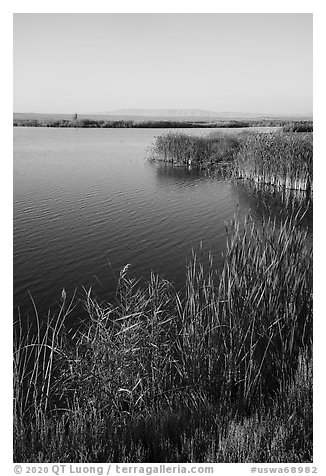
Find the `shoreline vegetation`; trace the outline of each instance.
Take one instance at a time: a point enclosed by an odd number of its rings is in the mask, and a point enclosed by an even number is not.
[[[171,283],[153,274],[146,284],[128,277],[128,265],[120,272],[115,298],[109,302],[98,302],[89,289],[83,301],[88,317],[74,332],[67,322],[77,299],[69,299],[63,290],[60,311],[44,320],[35,312],[35,332],[20,318],[14,326],[14,462],[21,462],[198,462],[305,463],[312,460],[312,251],[306,244],[307,233],[301,225],[305,210],[301,205],[298,212],[278,221],[266,217],[257,224],[250,216],[243,222],[237,217],[226,226],[227,244],[222,266],[218,269],[210,255],[206,269],[195,254],[187,267],[183,289],[178,293]],[[204,168],[214,175],[220,164],[225,164],[228,176],[275,188],[297,187],[308,198],[312,198],[312,133],[291,130],[274,133],[245,133],[226,135],[216,132],[204,138],[171,132],[157,137],[150,151],[150,158],[180,166]]]
[[[296,228],[296,218],[289,218],[279,226],[267,219],[259,229],[250,218],[244,224],[235,219],[229,226],[228,244],[222,269],[216,270],[212,258],[206,271],[196,256],[188,266],[183,293],[177,293],[169,282],[153,274],[145,287],[128,277],[128,265],[121,271],[114,302],[98,303],[89,290],[84,303],[90,318],[72,336],[64,323],[74,304],[63,292],[61,309],[58,314],[42,323],[38,320],[38,330],[34,337],[23,329],[23,322],[16,323],[14,358],[14,420],[15,462],[109,462],[312,462],[312,252],[305,247],[305,233]]]
[[[86,118],[64,119],[56,119],[14,118],[13,123],[13,127],[43,127],[76,128],[239,128],[262,127],[282,127],[287,128],[291,131],[299,132],[303,131],[312,132],[313,128],[313,121],[292,121],[276,119],[261,119],[239,120],[214,120],[210,121],[182,120],[126,120],[106,120]]]
[[[288,189],[305,193],[308,198],[312,195],[313,185],[313,132],[303,132],[287,127],[282,131],[262,133],[249,131],[245,131],[235,134],[224,134],[218,130],[205,137],[191,136],[184,133],[171,132],[157,136],[153,145],[148,152],[148,160],[169,163],[175,166],[190,167],[195,167],[206,170],[212,175],[221,172],[231,178],[249,180],[261,185],[272,186],[278,189]]]

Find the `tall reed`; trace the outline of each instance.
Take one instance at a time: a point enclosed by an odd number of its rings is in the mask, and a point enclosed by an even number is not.
[[[270,414],[277,418],[274,427],[277,432],[283,420],[296,413],[305,398],[303,394],[291,403],[294,383],[311,357],[312,325],[312,255],[305,245],[305,233],[299,230],[294,216],[279,225],[268,219],[259,227],[249,218],[243,223],[236,219],[228,226],[228,241],[223,268],[216,269],[211,255],[207,270],[195,255],[187,268],[184,290],[178,294],[170,283],[153,274],[146,286],[128,277],[128,265],[121,271],[117,286],[116,297],[112,302],[98,303],[90,291],[86,294],[85,305],[89,318],[72,337],[67,334],[63,322],[72,305],[64,300],[62,309],[54,320],[48,320],[44,330],[38,324],[36,337],[22,335],[19,326],[14,357],[15,429],[15,461],[48,461],[52,458],[62,461],[96,462],[107,461],[198,461],[208,455],[202,450],[203,434],[214,461],[249,460],[250,456],[238,453],[232,431],[237,425],[249,434],[244,422],[253,418],[261,422],[260,430],[265,439],[264,458],[272,458],[268,449],[276,437],[271,431]],[[295,449],[295,458],[307,460],[309,443],[303,440]],[[309,436],[310,416],[307,412],[304,422],[302,437]],[[280,412],[276,403],[282,395],[289,400]],[[231,446],[224,446],[229,434]],[[285,458],[287,453],[285,449],[280,458]],[[286,426],[285,440],[290,431]]]
[[[246,140],[242,144],[234,165],[234,170],[237,177],[239,177],[252,180],[256,182],[288,189],[303,190],[309,193],[312,191],[313,155],[313,149],[312,134],[280,133],[282,134],[258,134],[248,135]]]
[[[234,159],[235,155],[239,149],[239,138],[232,135],[228,135],[220,133],[215,133],[205,137],[190,136],[179,132],[175,133],[170,132],[156,137],[155,142],[150,152],[150,158],[153,160],[160,160],[171,163],[178,166],[186,166],[190,165],[202,168],[207,168],[215,166],[221,162],[230,161]]]
[[[65,350],[65,332],[64,323],[74,306],[74,296],[69,302],[63,290],[60,310],[54,315],[48,314],[45,320],[41,321],[34,303],[35,317],[34,322],[25,322],[21,316],[14,325],[13,374],[13,385],[14,403],[13,407],[14,437],[17,448],[26,445],[30,435],[31,427],[35,428],[35,431],[41,433],[48,414],[59,403],[60,387],[62,383],[60,376],[60,362],[66,357]]]
[[[221,169],[221,165],[227,166],[226,173],[238,179],[245,179],[250,180],[258,184],[272,186],[278,189],[292,189],[300,192],[304,191],[307,195],[311,196],[313,185],[313,140],[312,133],[298,134],[293,132],[261,133],[247,133],[227,135],[215,132],[205,137],[193,137],[179,133],[171,133],[157,137],[151,151],[151,159],[160,160],[180,166],[195,166],[210,170],[211,174]]]

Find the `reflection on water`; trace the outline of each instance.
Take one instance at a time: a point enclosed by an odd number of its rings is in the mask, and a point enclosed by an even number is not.
[[[313,200],[303,191],[282,188],[278,189],[273,186],[256,183],[252,181],[236,180],[230,181],[226,180],[222,175],[215,175],[214,178],[210,178],[206,171],[193,167],[175,167],[170,164],[163,164],[161,163],[156,166],[156,175],[158,186],[175,188],[178,187],[189,187],[202,183],[212,181],[220,187],[222,181],[224,185],[229,184],[234,195],[237,199],[239,206],[251,212],[256,218],[261,219],[264,217],[275,217],[277,222],[285,220],[288,215],[297,216],[300,226],[308,229],[308,237],[312,238],[313,228]]]
[[[177,167],[170,164],[163,163],[159,163],[152,166],[156,168],[155,174],[156,172],[157,184],[158,186],[167,187],[174,187],[179,186],[183,187],[187,186],[191,186],[209,181],[214,179],[209,177],[206,171],[192,166],[186,167]],[[218,178],[222,179],[222,176]]]
[[[199,178],[204,176],[203,172],[197,168],[193,167],[177,167],[164,163],[158,163],[156,171],[156,175],[159,179],[163,177],[165,182],[165,179],[170,177],[173,182],[180,180],[182,181],[189,180],[196,180]]]
[[[261,220],[264,217],[275,217],[277,222],[285,220],[289,215],[298,217],[298,222],[301,227],[308,230],[308,239],[312,242],[313,226],[313,202],[304,191],[299,191],[288,189],[279,190],[272,186],[257,184],[251,181],[243,181],[239,180],[232,183],[233,190],[239,197],[239,202],[247,204],[248,208],[255,212]]]

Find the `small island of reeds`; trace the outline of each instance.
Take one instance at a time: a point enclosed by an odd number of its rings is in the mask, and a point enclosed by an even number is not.
[[[261,184],[300,191],[305,191],[307,195],[311,195],[313,184],[312,176],[313,146],[313,136],[311,132],[300,133],[292,131],[284,130],[270,133],[244,132],[233,134],[224,134],[220,132],[214,132],[205,137],[193,136],[178,132],[171,132],[157,136],[149,154],[149,160],[160,161],[183,167],[196,167],[207,170],[213,174],[220,171],[227,171],[229,177],[250,180]]]

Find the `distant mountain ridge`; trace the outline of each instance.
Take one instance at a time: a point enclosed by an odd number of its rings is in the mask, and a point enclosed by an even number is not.
[[[217,117],[219,114],[215,112],[197,109],[121,109],[119,110],[109,111],[102,114],[118,116],[116,115],[125,116],[135,116],[158,117]]]
[[[174,118],[210,119],[231,119],[278,118],[291,118],[295,117],[300,118],[312,118],[312,115],[308,114],[281,114],[259,113],[237,112],[230,112],[226,111],[220,112],[197,109],[121,109],[119,110],[95,113],[94,114],[109,116],[134,117],[159,118],[167,118],[171,119]]]

